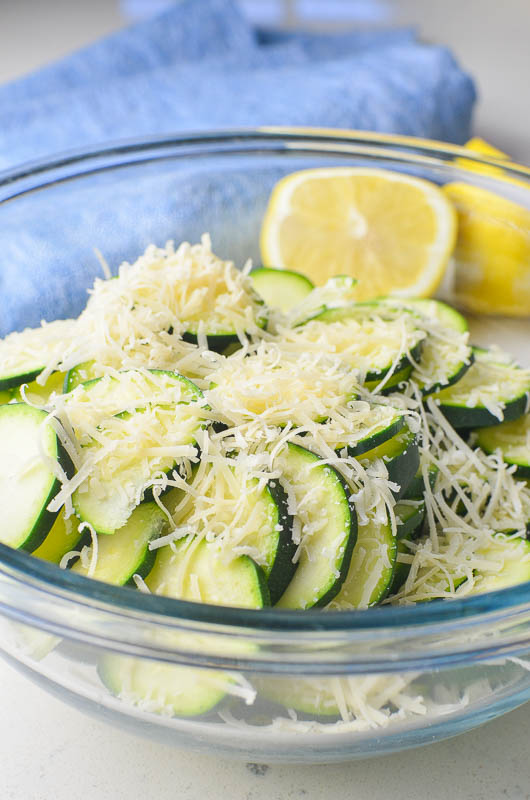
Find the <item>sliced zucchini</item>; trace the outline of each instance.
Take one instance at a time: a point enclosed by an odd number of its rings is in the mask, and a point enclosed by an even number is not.
[[[397,524],[397,539],[410,538],[414,538],[421,531],[425,515],[425,500],[401,500],[394,508]]]
[[[516,465],[516,474],[521,477],[530,478],[530,412],[513,421],[507,421],[494,426],[479,429],[475,431],[477,443],[486,453],[492,453],[496,450],[500,451],[503,460],[510,465]]]
[[[288,270],[277,269],[266,267],[262,267],[252,271],[249,276],[254,288],[269,307],[278,308],[285,313],[300,303],[310,294],[314,287],[310,279],[301,273]]]
[[[81,447],[82,460],[80,470],[85,470],[88,476],[75,491],[72,498],[75,510],[80,519],[91,524],[98,533],[113,534],[124,525],[156,476],[174,469],[182,458],[197,458],[195,440],[198,429],[203,426],[205,401],[199,389],[182,375],[159,370],[136,371],[132,370],[92,381],[79,386],[65,397],[67,412]]]
[[[0,405],[6,404],[10,402],[13,398],[11,390],[6,390],[4,391],[0,391]]]
[[[464,317],[445,303],[432,299],[414,298],[403,300],[391,298],[381,298],[380,303],[396,310],[408,311],[418,317],[423,318],[423,322],[418,321],[418,327],[426,327],[428,334],[423,343],[419,359],[415,356],[414,361],[420,363],[412,369],[411,378],[420,388],[423,394],[430,394],[439,389],[456,383],[466,372],[473,360],[471,348],[468,344],[468,326]]]
[[[397,552],[397,540],[392,534],[391,526],[389,521],[383,524],[370,520],[367,524],[358,526],[358,533],[356,546],[353,552],[349,569],[340,591],[331,603],[330,607],[339,610],[367,608],[381,602],[389,592],[395,567]]]
[[[153,713],[183,717],[194,717],[208,712],[215,708],[227,694],[223,684],[228,684],[230,679],[222,673],[209,670],[203,670],[129,657],[108,654],[100,659],[98,666],[98,673],[104,685],[115,695],[119,697],[125,702],[140,706],[143,710]]]
[[[469,327],[465,317],[453,308],[445,303],[436,299],[426,298],[408,298],[401,300],[397,298],[387,297],[378,300],[377,302],[402,309],[404,308],[420,314],[428,320],[435,320],[440,323],[443,327],[454,330],[460,333],[465,333]]]
[[[81,542],[85,540],[86,534],[83,530],[79,530],[80,524],[79,520],[75,515],[71,515],[68,519],[65,519],[62,509],[57,516],[51,528],[47,534],[44,540],[37,549],[32,551],[32,555],[51,563],[59,564],[65,554],[78,548]]]
[[[22,403],[15,403],[0,406],[0,441],[2,445],[3,466],[0,471],[0,507],[4,509],[3,519],[0,528],[0,541],[12,547],[31,551],[39,547],[53,524],[56,514],[49,512],[47,506],[60,488],[60,484],[50,463],[42,458],[42,452],[50,462],[57,461],[65,471],[71,472],[69,461],[52,426],[45,422],[47,416],[46,412]]]
[[[30,329],[10,334],[4,339],[0,341],[0,391],[8,390],[33,381],[51,360],[59,360],[60,356],[72,339],[75,324],[75,320],[56,320],[58,321],[43,324],[40,328]]]
[[[284,334],[286,341],[307,342],[308,347],[314,347],[318,345],[321,350],[340,357],[343,362],[353,369],[360,370],[364,380],[370,385],[381,381],[393,367],[395,374],[399,374],[411,364],[407,353],[411,353],[415,361],[419,357],[422,341],[426,335],[416,326],[413,314],[396,314],[392,309],[372,303],[358,303],[349,306],[327,309]]]
[[[485,560],[492,561],[492,571],[484,570],[475,575],[475,580],[470,594],[476,594],[494,591],[530,581],[530,542],[517,536],[510,536],[503,533],[496,533],[491,537],[490,542],[478,551],[477,555]]]
[[[192,601],[224,606],[231,606],[245,608],[260,608],[270,605],[270,598],[266,579],[263,570],[248,556],[230,558],[217,542],[209,542],[198,537],[189,536],[174,545],[160,548],[153,568],[146,579],[146,584],[152,593]]]
[[[95,361],[86,361],[70,369],[66,374],[64,381],[63,390],[65,393],[69,392],[82,383],[101,377],[101,372]]]
[[[287,496],[278,481],[272,479],[263,487],[257,479],[249,477],[247,468],[235,463],[228,475],[226,469],[216,469],[215,465],[204,465],[203,469],[194,471],[189,495],[180,489],[173,489],[165,496],[163,501],[178,528],[188,527],[192,532],[217,541],[222,546],[233,552],[246,552],[260,565],[267,579],[271,602],[276,602],[286,588],[296,569],[293,559],[297,548],[292,536],[293,518],[289,512]]]
[[[402,498],[408,500],[418,500],[424,498],[425,485],[421,463],[421,455],[420,458],[420,465],[413,479],[410,483]],[[431,490],[434,488],[439,470],[435,465],[429,465],[428,470],[428,480]]]
[[[466,374],[455,386],[444,389],[432,395],[445,416],[454,428],[472,428],[496,425],[500,420],[507,421],[515,420],[525,412],[530,390],[530,371],[521,369],[512,363],[501,360],[503,355],[479,348],[473,348],[474,363]]]
[[[382,459],[387,469],[389,480],[398,485],[399,489],[393,493],[397,500],[403,497],[416,474],[419,467],[419,450],[416,435],[406,426],[399,433],[381,445],[366,452],[358,460],[366,466],[377,459]]]
[[[263,571],[246,555],[227,561],[215,542],[210,543],[198,537],[188,537],[171,546],[164,546],[158,550],[154,566],[146,579],[146,584],[152,593],[181,599],[218,605],[251,608],[261,608],[269,603],[268,589]],[[230,673],[157,663],[146,660],[109,654],[100,659],[98,670],[101,679],[110,691],[124,700],[154,713],[190,717],[207,713],[217,706],[225,696],[234,680]],[[192,635],[181,634],[183,647],[198,649],[202,642],[194,643]]]
[[[61,394],[63,390],[63,386],[66,374],[58,371],[52,373],[43,385],[40,384],[35,380],[26,385],[24,391],[24,395],[22,395],[22,385],[13,390],[12,398],[18,402],[23,402],[25,398],[32,404],[36,405],[45,404],[48,402],[53,394]]]
[[[409,575],[411,564],[411,552],[406,541],[398,538],[396,545],[396,561],[394,571],[388,593],[390,595],[397,593],[405,583]]]
[[[473,349],[467,345],[467,337],[465,344],[460,341],[461,335],[455,334],[452,338],[447,336],[447,331],[442,331],[440,336],[429,335],[422,348],[419,366],[412,370],[411,378],[421,390],[423,395],[431,395],[441,389],[445,390],[460,381],[472,366],[474,359]]]
[[[383,714],[380,724],[374,721],[368,724],[374,727],[378,724],[386,725],[387,714],[395,708],[393,698],[402,691],[408,694],[417,695],[417,690],[406,691],[414,679],[411,673],[394,674],[380,673],[376,674],[309,676],[288,677],[281,675],[253,679],[253,683],[260,696],[297,712],[301,721],[307,719],[308,731],[312,727],[311,723],[328,724],[331,732],[336,728],[335,722],[348,720],[353,722],[366,719],[366,709],[380,709],[379,714]]]
[[[380,386],[382,378],[369,380],[365,380],[363,385],[367,390],[373,392],[376,388],[380,394],[386,395],[397,389],[401,384],[408,381],[412,373],[413,368],[412,364],[409,363],[400,369],[394,371],[390,377],[382,376],[385,378],[385,382],[383,386]]]
[[[91,578],[115,585],[123,585],[133,582],[133,575],[138,575],[143,578],[147,576],[154,564],[156,552],[148,547],[152,540],[163,534],[168,525],[167,515],[154,503],[142,503],[132,513],[125,525],[112,536],[98,537],[97,560]],[[89,567],[92,554],[92,545],[87,550],[88,563],[86,567],[80,558],[72,567],[72,571],[85,576],[89,575]]]
[[[289,443],[276,458],[274,466],[281,471],[281,482],[296,510],[295,518],[300,526],[300,549],[298,567],[287,588],[276,605],[281,608],[300,609],[327,605],[338,592],[347,573],[356,539],[357,521],[355,511],[349,501],[349,490],[338,472],[321,460],[319,456],[293,443]]]
[[[464,333],[468,331],[469,327],[467,321],[463,315],[447,304],[438,300],[426,298],[419,298],[415,299],[406,299],[406,305],[414,310],[419,311],[422,315],[431,320],[435,319],[444,327],[460,333]]]
[[[265,305],[262,299],[254,290],[248,278],[248,286],[240,285],[238,291],[231,284],[227,287],[223,279],[223,286],[210,284],[203,300],[204,305],[199,316],[196,312],[193,319],[182,318],[181,321],[187,326],[181,337],[192,344],[199,344],[200,334],[206,336],[208,349],[222,354],[229,346],[240,342],[240,334],[248,335],[267,327],[268,319]],[[222,314],[215,302],[216,298],[211,296],[217,292],[224,293],[225,301],[228,297],[227,314]]]
[[[327,280],[324,284],[317,286],[296,306],[288,314],[290,326],[295,326],[303,324],[317,315],[327,310],[348,306],[356,302],[356,288],[358,280],[349,275],[335,275]]]
[[[412,562],[413,553],[411,550],[407,540],[401,540],[397,541],[397,554],[395,571],[389,591],[389,595],[394,595],[402,589],[409,575]],[[441,597],[446,597],[449,593],[453,594],[456,589],[466,581],[466,576],[453,576],[452,582],[444,575],[440,578],[436,586],[436,590],[431,597],[428,596],[419,598],[415,597],[415,602],[420,603],[428,602]]]
[[[400,432],[405,424],[403,414],[400,410],[395,409],[393,415],[388,419],[384,420],[381,424],[373,426],[369,432],[355,443],[347,446],[348,455],[351,457],[358,457],[382,445]],[[342,449],[339,445],[335,450],[339,451]],[[385,410],[390,407],[382,406]]]

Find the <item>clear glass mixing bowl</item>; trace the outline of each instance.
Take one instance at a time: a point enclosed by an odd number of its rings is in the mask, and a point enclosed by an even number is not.
[[[330,762],[386,753],[450,737],[502,714],[530,698],[530,583],[467,599],[427,603],[412,607],[382,607],[359,612],[248,610],[193,604],[93,582],[0,544],[0,647],[7,659],[51,692],[100,718],[167,743],[231,754],[257,761]],[[194,240],[209,230],[216,252],[241,264],[249,255],[259,264],[258,241],[260,223],[272,185],[284,174],[308,166],[361,165],[409,172],[439,183],[456,180],[484,187],[530,208],[530,171],[438,143],[353,132],[268,129],[192,135],[121,143],[89,152],[74,152],[44,163],[31,164],[0,176],[0,246],[16,244],[27,303],[27,325],[40,319],[39,297],[57,286],[57,316],[78,313],[84,302],[84,291],[98,270],[92,249],[99,248],[112,266],[133,257],[150,242]],[[188,693],[205,683],[222,698],[214,708],[202,715],[179,717],[157,703],[157,687],[170,685]],[[477,342],[497,341],[528,361],[529,322],[476,319],[471,324]],[[123,658],[123,675],[142,674],[150,687],[141,703],[133,698],[124,679],[119,696],[104,681],[107,659]],[[475,166],[497,166],[497,174],[480,174]],[[50,271],[45,286],[39,276],[44,268]]]

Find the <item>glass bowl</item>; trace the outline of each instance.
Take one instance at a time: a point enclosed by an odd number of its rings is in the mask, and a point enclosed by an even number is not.
[[[466,599],[347,612],[248,610],[202,605],[150,595],[89,580],[0,544],[0,647],[6,659],[54,694],[97,717],[168,744],[230,754],[254,761],[332,762],[393,752],[453,736],[509,711],[530,698],[530,583]],[[530,171],[441,143],[344,131],[271,129],[198,134],[120,143],[28,165],[0,176],[0,244],[6,271],[15,270],[23,284],[24,304],[18,310],[27,325],[36,325],[44,314],[51,318],[79,313],[98,266],[93,251],[98,247],[112,267],[138,254],[150,241],[162,245],[167,239],[195,241],[209,230],[215,251],[240,265],[250,256],[259,264],[258,242],[260,223],[272,187],[282,175],[308,166],[359,165],[409,172],[440,184],[456,180],[484,187],[530,208]],[[475,318],[471,326],[477,344],[497,341],[525,361],[530,333],[529,321]],[[177,716],[159,691],[163,685],[189,699],[206,686],[213,705],[188,704],[187,716]],[[131,692],[131,675],[144,680],[142,699]],[[109,679],[108,664],[119,665],[119,687]],[[494,167],[489,174],[476,169]]]

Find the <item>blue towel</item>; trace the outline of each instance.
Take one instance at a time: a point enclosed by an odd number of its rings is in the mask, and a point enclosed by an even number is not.
[[[182,0],[162,14],[110,36],[34,74],[0,87],[0,169],[60,151],[124,137],[238,126],[291,125],[356,128],[461,142],[468,138],[475,93],[473,83],[445,48],[418,43],[410,29],[325,35],[254,31],[232,0]],[[228,201],[214,175],[195,187],[193,198],[183,175],[169,177],[166,187],[157,186],[156,191],[176,192],[191,199],[173,212],[176,219],[174,229],[165,231],[160,206],[152,209],[147,196],[140,213],[142,225],[131,230],[130,214],[138,224],[140,199],[116,181],[117,211],[101,214],[96,190],[87,189],[82,211],[73,207],[68,194],[57,192],[52,209],[43,201],[37,215],[35,197],[4,206],[0,231],[0,335],[22,326],[79,313],[98,267],[74,233],[82,226],[99,232],[93,245],[101,248],[109,260],[133,257],[152,238],[187,235],[194,225],[192,212],[197,196],[206,191],[225,205]],[[260,207],[255,187],[241,174],[238,194],[231,201],[241,203],[241,210]],[[221,248],[227,239],[220,226]]]

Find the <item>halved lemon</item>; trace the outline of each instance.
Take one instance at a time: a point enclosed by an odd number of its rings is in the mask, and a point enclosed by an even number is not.
[[[456,208],[458,219],[458,237],[455,251],[454,300],[461,307],[472,312],[521,316],[530,316],[530,210],[508,198],[482,187],[462,182],[445,184],[443,191]],[[506,184],[527,187],[524,183],[505,176],[502,168],[485,165],[465,159],[460,159],[459,164],[482,174],[504,177]],[[472,151],[502,159],[508,156],[480,139],[473,139],[465,146]]]
[[[456,230],[456,215],[450,202],[433,183],[404,174],[380,169],[339,167],[313,169],[293,173],[280,180],[274,187],[262,225],[260,244],[263,262],[266,266],[301,271],[319,286],[334,275],[348,275],[358,279],[358,299],[367,299],[387,294],[403,296],[426,296],[433,293],[441,281],[455,242]]]

